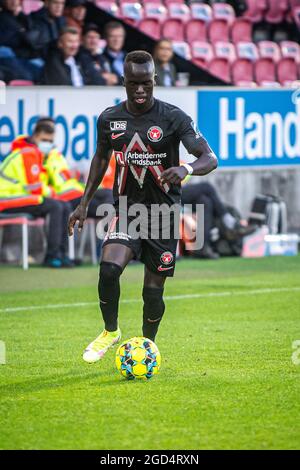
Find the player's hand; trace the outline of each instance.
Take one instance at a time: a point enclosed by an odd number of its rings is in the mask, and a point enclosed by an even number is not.
[[[82,229],[85,221],[87,217],[87,210],[88,210],[86,206],[79,204],[76,209],[72,212],[69,218],[68,226],[68,230],[69,236],[72,236],[74,232],[74,228],[78,220],[78,227],[79,233]]]
[[[175,167],[172,167],[167,169],[163,171],[159,179],[160,179],[161,183],[163,183],[180,184],[182,180],[186,177],[188,173],[187,169],[183,166],[179,166]]]

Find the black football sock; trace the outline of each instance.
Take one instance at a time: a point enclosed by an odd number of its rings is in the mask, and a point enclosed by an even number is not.
[[[116,331],[118,327],[118,308],[120,293],[120,286],[119,279],[123,269],[118,265],[114,263],[105,262],[101,262],[98,288],[100,307],[102,314],[106,331]]]
[[[144,302],[143,313],[143,336],[150,339],[154,342],[158,329],[159,325],[165,310],[165,305],[163,299],[163,294],[164,288],[143,287],[143,298]]]

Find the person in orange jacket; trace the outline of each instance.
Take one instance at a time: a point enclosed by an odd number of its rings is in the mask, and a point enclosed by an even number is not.
[[[31,136],[20,136],[13,141],[11,152],[0,165],[0,211],[4,213],[25,213],[37,217],[44,217],[49,216],[49,224],[47,238],[47,250],[44,265],[56,268],[73,265],[67,255],[68,240],[67,233],[67,221],[72,208],[69,204],[56,199],[54,190],[45,183],[45,170],[43,166],[43,159],[53,148],[55,132],[54,126],[49,124],[46,119],[39,119]]]

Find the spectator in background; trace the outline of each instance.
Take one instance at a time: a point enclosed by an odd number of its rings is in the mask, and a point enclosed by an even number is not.
[[[67,26],[71,27],[76,28],[81,36],[85,18],[86,14],[86,0],[67,0],[66,2],[65,15]]]
[[[58,41],[57,48],[50,51],[47,57],[44,72],[43,83],[47,85],[67,85],[77,87],[81,87],[84,85],[101,85],[105,84],[105,81],[95,69],[92,62],[86,58],[80,57],[79,53],[80,41],[80,37],[78,31],[73,28],[67,27],[62,31]]]
[[[91,23],[91,24],[86,25],[83,31],[83,35],[82,46],[80,50],[80,57],[86,61],[92,62],[96,72],[101,76],[104,82],[103,84],[108,86],[117,85],[119,82],[119,77],[115,74],[110,72],[110,65],[108,61],[100,52],[99,48],[100,34],[97,25]]]
[[[55,45],[59,37],[61,31],[66,25],[66,20],[63,15],[65,3],[65,0],[45,0],[43,5],[46,5],[39,10],[31,14],[31,17],[33,21],[34,27],[39,33],[38,42],[37,46],[41,55],[45,57],[47,55],[49,48]]]
[[[107,23],[104,30],[104,36],[107,42],[107,46],[105,48],[103,52],[102,57],[108,64],[109,68],[109,72],[116,74],[118,78],[118,85],[122,85],[122,80],[124,64],[126,53],[123,49],[126,35],[125,30],[122,24],[116,21],[112,21]]]
[[[44,178],[43,159],[52,149],[54,140],[54,126],[42,119],[37,122],[32,136],[19,136],[13,141],[11,154],[7,156],[0,166],[0,211],[10,213],[23,213],[30,214],[35,217],[44,217],[49,216],[49,222],[47,251],[44,263],[47,266],[55,268],[67,267],[72,265],[67,255],[68,244],[67,223],[71,208],[69,204],[52,198],[51,188],[45,184]]]
[[[4,6],[0,12],[0,52],[1,68],[11,71],[5,74],[10,80],[15,79],[22,79],[34,81],[39,80],[43,63],[44,62],[37,58],[37,53],[36,46],[38,39],[39,33],[33,26],[31,18],[22,12],[21,0],[4,0],[2,4]]]
[[[156,84],[159,86],[164,86],[166,87],[171,86],[175,86],[176,82],[176,70],[174,64],[170,63],[173,57],[173,53],[172,42],[167,39],[160,39],[155,46],[153,56],[155,64],[156,76]]]

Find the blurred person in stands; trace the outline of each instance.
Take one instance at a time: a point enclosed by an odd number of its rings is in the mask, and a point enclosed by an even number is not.
[[[66,19],[67,26],[71,27],[76,28],[81,36],[84,25],[84,22],[86,14],[86,0],[67,0],[64,15]]]
[[[194,213],[197,204],[204,204],[204,247],[198,252],[192,255],[210,259],[219,259],[219,254],[214,251],[210,242],[210,232],[214,225],[215,218],[219,219],[221,224],[224,229],[224,234],[227,240],[234,240],[245,236],[253,232],[254,230],[253,226],[245,226],[241,224],[237,220],[228,210],[227,206],[222,201],[214,187],[209,182],[202,182],[194,184],[187,184],[182,187],[182,204],[192,204]]]
[[[44,57],[47,55],[49,48],[55,45],[59,37],[61,31],[66,25],[66,20],[63,15],[65,3],[65,0],[44,0],[44,6],[36,12],[31,13],[31,17],[34,25],[34,28],[38,30],[39,35],[38,38],[38,42],[37,46],[41,55]]]
[[[101,85],[105,84],[105,80],[101,76],[95,69],[92,61],[85,57],[82,57],[78,54],[80,45],[80,37],[78,32],[75,28],[66,27],[61,33],[56,48],[50,51],[46,59],[46,62],[44,70],[43,83],[47,85],[67,85],[77,87],[81,87],[85,85]]]
[[[172,42],[167,39],[160,39],[156,44],[154,49],[153,56],[155,64],[156,78],[156,84],[159,86],[164,86],[166,87],[175,86],[176,82],[176,69],[174,65],[171,61],[173,57],[173,53]]]
[[[79,203],[84,192],[85,185],[78,180],[78,179],[70,169],[67,160],[53,143],[53,147],[48,154],[44,155],[43,164],[46,173],[44,181],[50,188],[56,199],[69,203],[74,211]],[[114,159],[112,157],[111,163],[102,182],[101,187],[95,194],[88,211],[88,217],[95,218],[98,206],[103,203],[113,203],[112,190],[114,177],[115,163]],[[49,126],[55,127],[55,123],[53,119],[44,117],[43,120],[49,124]]]
[[[34,27],[30,16],[26,15],[22,12],[21,0],[3,0],[2,5],[2,9],[0,12],[0,52],[1,68],[9,70],[5,74],[6,81],[17,79],[21,79],[33,81],[38,81],[40,77],[43,64],[43,61],[37,57],[37,44],[39,33]]]
[[[124,47],[125,39],[126,35],[125,30],[122,24],[116,21],[112,21],[107,23],[104,29],[104,38],[107,40],[107,44],[103,52],[102,57],[107,63],[109,67],[108,71],[112,73],[117,75],[118,79],[118,85],[122,85],[122,79],[124,68],[124,62],[126,54]]]
[[[83,30],[83,36],[82,45],[79,56],[93,63],[94,68],[104,81],[104,85],[112,86],[119,84],[119,77],[115,74],[110,72],[110,65],[107,59],[100,53],[99,46],[99,42],[101,38],[98,28],[97,24],[90,23],[85,26]]]
[[[12,151],[0,165],[0,211],[11,214],[25,213],[35,217],[49,217],[49,223],[47,239],[47,250],[44,265],[55,268],[70,267],[72,263],[67,256],[68,242],[67,233],[67,222],[71,207],[67,204],[53,198],[55,194],[45,182],[43,163],[44,156],[50,152],[53,146],[55,133],[54,126],[41,119],[37,123],[31,136],[19,136],[12,142]]]

